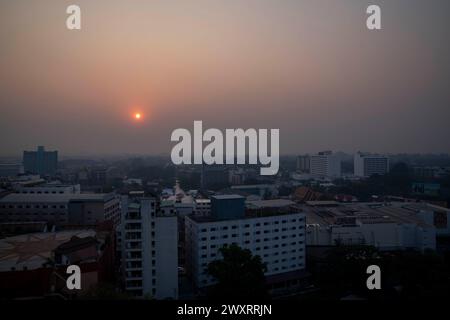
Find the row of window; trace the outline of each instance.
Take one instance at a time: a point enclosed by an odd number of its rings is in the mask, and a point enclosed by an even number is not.
[[[281,255],[283,255],[295,253],[299,252],[300,253],[304,251],[301,247],[300,249],[293,249],[289,251],[275,252],[272,254],[265,253],[267,254],[262,255],[263,258],[267,258],[271,256],[273,257],[277,257]],[[217,257],[217,253],[214,253],[210,254],[210,257],[213,258]],[[205,267],[207,266],[207,262],[203,262],[201,267]],[[205,259],[209,256],[203,253],[202,258]],[[297,257],[299,258],[297,259],[304,259],[304,255],[301,255]],[[287,258],[283,258],[282,260],[281,258],[281,262],[285,262]],[[296,257],[295,256],[291,258],[291,260],[295,260],[298,258]],[[279,261],[280,260],[276,260],[272,263],[278,263]],[[260,251],[261,248],[257,248],[256,251]],[[269,261],[265,261],[263,262],[267,262]]]
[[[15,212],[17,213],[9,212],[5,212],[7,213],[2,213],[2,215],[7,216],[34,216],[49,215],[53,216],[60,215],[65,215],[68,213],[60,212],[35,212],[31,213],[27,212]]]
[[[276,220],[278,221],[260,223],[260,222],[254,224],[253,226],[256,227],[274,225],[279,225],[280,221]],[[285,224],[289,222],[294,223],[298,221],[299,222],[303,222],[305,218],[298,218],[300,219],[282,220],[280,223]],[[209,231],[213,232],[219,230],[226,230],[230,229],[230,227],[228,226],[223,226],[221,227],[211,227]],[[208,229],[207,228],[203,228],[199,231],[203,233],[208,231]],[[231,229],[233,230],[238,228],[240,226],[236,225],[232,225]],[[250,228],[250,224],[246,224],[242,227],[245,228]]]
[[[29,191],[23,190],[17,193],[28,194],[64,194],[64,191],[44,191],[38,190],[40,191]]]
[[[11,219],[3,217],[4,218],[0,217],[0,221],[5,222],[36,222],[36,218],[11,218]],[[51,221],[56,223],[59,222],[66,222],[66,220],[67,219],[63,218],[58,219],[54,217],[50,219],[46,219],[45,221]]]
[[[281,244],[281,245],[277,244],[272,246],[257,247],[254,249],[257,253],[258,252],[262,250],[267,250],[274,249],[285,248],[289,246],[295,246],[298,244],[302,245],[305,242],[302,241],[298,242],[291,242],[290,244],[286,243]],[[281,255],[296,253],[298,249],[292,249],[289,251],[281,251]],[[201,256],[202,260],[208,258],[208,255],[205,251]],[[214,258],[218,255],[214,252],[209,255],[209,257]],[[271,255],[276,256],[280,255],[280,252],[276,252]],[[299,248],[297,252],[303,252],[303,248]],[[268,254],[264,254],[263,257],[267,257],[270,255]],[[206,247],[202,247],[203,250],[206,250]]]
[[[68,207],[65,205],[6,205],[2,204],[4,205],[0,205],[0,208],[3,209],[8,209],[6,208],[13,209],[24,209],[24,208],[28,209],[32,208],[37,209],[43,208],[44,209],[51,208],[55,209],[59,208],[61,209],[65,209]]]
[[[280,239],[295,238],[297,237],[297,234],[291,234],[289,235],[278,236],[271,238],[264,238],[263,240],[264,242],[272,240],[276,240],[275,241]],[[230,236],[226,234],[219,237],[217,236],[212,236],[211,235],[210,240],[224,239],[228,239],[229,237]],[[231,238],[237,238],[238,236],[238,234],[233,234],[232,233]],[[207,237],[203,237],[199,240],[203,241],[207,241],[208,240]],[[300,233],[299,232],[298,237],[303,237],[304,235],[304,233]],[[261,239],[255,239],[255,242],[261,242]],[[244,236],[250,236],[249,232],[248,234],[244,234]]]

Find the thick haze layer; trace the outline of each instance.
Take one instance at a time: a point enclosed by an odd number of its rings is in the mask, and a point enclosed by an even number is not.
[[[419,1],[405,0],[390,1],[328,0],[212,0],[46,1],[0,0],[0,155],[11,155],[41,145],[60,150],[61,154],[166,153],[171,150],[170,133],[180,127],[192,129],[193,120],[203,120],[204,126],[222,128],[280,128],[281,154],[311,152],[327,149],[349,151],[364,150],[376,152],[450,152],[450,18],[450,0]],[[74,2],[82,8],[82,31],[70,31],[65,28],[66,7]],[[365,28],[367,4],[380,4],[382,11],[382,30],[373,32]],[[132,117],[138,111],[144,116],[138,121]]]

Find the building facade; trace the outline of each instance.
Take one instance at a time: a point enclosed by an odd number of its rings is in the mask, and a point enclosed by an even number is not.
[[[93,225],[106,220],[112,220],[116,226],[120,223],[120,201],[118,197],[113,194],[21,194],[10,194],[0,199],[0,222],[5,223],[47,222],[56,225]]]
[[[302,173],[310,173],[310,156],[308,155],[302,155],[297,157],[297,171],[301,172]]]
[[[325,151],[323,152],[319,152],[318,154],[310,156],[310,172],[312,176],[316,177],[337,178],[341,176],[341,162],[339,157],[334,154],[330,151]]]
[[[27,172],[44,176],[48,175],[51,176],[55,174],[57,169],[58,157],[58,151],[45,151],[45,148],[43,146],[39,146],[36,151],[23,151],[23,164],[25,172]]]
[[[385,251],[393,250],[414,249],[421,251],[429,249],[436,250],[436,228],[433,224],[433,211],[428,209],[426,205],[422,205],[398,203],[374,203],[340,204],[330,201],[311,201],[303,208],[307,218],[306,234],[306,241],[308,246],[333,246],[338,244],[347,245],[369,245]]]
[[[369,154],[365,153],[358,152],[354,157],[354,175],[360,177],[369,177],[373,175],[383,175],[389,172],[389,160],[388,156],[382,155]]]
[[[136,297],[143,297],[150,296],[156,299],[178,298],[178,237],[177,218],[175,214],[169,214],[161,215],[158,208],[158,202],[154,199],[142,197],[138,199],[125,197],[122,199],[123,217],[121,227],[121,237],[122,267],[125,290]]]
[[[266,214],[259,216],[247,216],[241,219],[229,220],[217,220],[210,218],[192,216],[186,218],[185,230],[186,240],[186,253],[187,261],[186,265],[188,274],[197,288],[203,288],[214,284],[214,279],[206,273],[208,263],[221,258],[219,249],[232,244],[236,244],[242,248],[249,249],[253,255],[259,255],[267,267],[266,277],[284,274],[294,274],[305,269],[305,216],[302,212],[278,214]]]

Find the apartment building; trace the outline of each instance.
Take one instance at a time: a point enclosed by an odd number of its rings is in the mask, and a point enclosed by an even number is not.
[[[120,232],[121,236],[122,266],[125,290],[136,297],[151,297],[157,299],[178,298],[178,232],[176,214],[168,212],[161,213],[156,199],[143,197],[135,198],[123,197],[122,202],[123,217]]]

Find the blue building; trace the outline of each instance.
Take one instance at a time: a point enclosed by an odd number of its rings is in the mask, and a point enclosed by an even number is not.
[[[219,220],[226,220],[241,219],[245,217],[245,198],[239,195],[216,195],[211,197],[211,215],[214,219]]]
[[[58,151],[45,151],[45,148],[42,146],[38,146],[37,151],[23,151],[23,161],[24,171],[29,173],[38,174],[43,176],[50,175],[50,176],[55,174],[57,170],[58,156]]]

